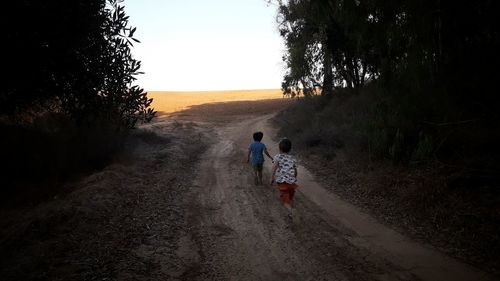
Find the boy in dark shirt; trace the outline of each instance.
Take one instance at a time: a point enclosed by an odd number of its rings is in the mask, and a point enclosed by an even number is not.
[[[255,132],[253,135],[254,142],[249,145],[247,159],[247,163],[250,162],[250,156],[251,158],[252,164],[255,174],[254,180],[256,185],[262,185],[262,172],[264,160],[264,153],[272,160],[271,156],[268,152],[265,144],[261,142],[263,136],[263,132]]]

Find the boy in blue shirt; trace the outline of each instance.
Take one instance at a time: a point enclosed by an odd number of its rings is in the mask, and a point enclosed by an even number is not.
[[[254,180],[256,185],[262,185],[262,172],[264,160],[264,152],[271,160],[273,159],[267,150],[265,144],[261,142],[263,136],[263,132],[255,132],[253,135],[254,142],[249,145],[247,159],[247,164],[250,160],[251,155],[252,165],[254,170],[255,176]]]

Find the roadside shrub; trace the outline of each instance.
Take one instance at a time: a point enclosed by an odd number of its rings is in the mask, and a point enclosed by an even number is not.
[[[8,167],[0,172],[6,183],[2,185],[2,189],[13,191],[16,187],[21,192],[30,186],[43,192],[51,193],[50,187],[58,187],[58,183],[103,167],[110,162],[121,147],[128,132],[139,122],[149,122],[156,114],[150,106],[152,102],[142,88],[134,84],[141,65],[132,55],[131,49],[138,40],[134,38],[135,28],[129,26],[122,2],[118,0],[33,1],[21,0],[6,3],[0,12],[0,21],[9,27],[3,34],[8,55],[4,61],[4,68],[8,69],[0,89],[0,127],[3,135],[0,139],[2,160]]]
[[[343,89],[335,92],[333,96],[314,96],[299,99],[296,105],[285,111],[279,119],[284,120],[286,126],[282,126],[282,134],[292,137],[303,147],[331,148],[335,150],[345,146],[367,153],[370,158],[390,159],[396,164],[407,164],[411,162],[421,162],[431,160],[436,148],[437,139],[432,135],[437,133],[422,122],[422,113],[416,111],[410,106],[397,105],[394,100],[386,97],[376,83],[356,91]]]
[[[19,200],[30,202],[41,200],[56,194],[63,183],[104,167],[112,161],[117,152],[121,149],[125,136],[126,131],[117,131],[115,125],[103,121],[99,125],[82,129],[76,127],[71,119],[60,116],[46,116],[36,119],[32,124],[24,125],[1,124],[0,129],[4,133],[4,137],[0,138],[0,153],[5,164],[1,173],[3,182],[0,191],[3,205],[20,203]]]
[[[434,142],[431,136],[423,132],[420,132],[419,137],[419,139],[415,149],[412,155],[412,161],[422,162],[423,161],[427,161],[431,159],[435,148]]]
[[[500,132],[498,128],[497,117],[494,112],[485,113],[481,107],[476,110],[483,113],[479,117],[468,112],[461,112],[455,104],[441,104],[438,94],[435,101],[419,101],[406,97],[388,97],[377,84],[373,83],[362,89],[335,91],[332,96],[314,96],[298,99],[296,104],[278,116],[280,120],[281,134],[295,139],[298,147],[312,148],[320,154],[322,150],[327,151],[330,147],[334,152],[343,146],[367,154],[370,159],[387,159],[398,165],[421,164],[430,161],[436,161],[446,165],[481,171],[488,174],[495,173],[500,166]]]

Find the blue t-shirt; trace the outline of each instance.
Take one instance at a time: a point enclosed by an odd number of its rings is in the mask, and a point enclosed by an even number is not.
[[[262,143],[256,141],[249,145],[249,149],[251,152],[251,158],[252,164],[256,164],[263,163],[264,162],[264,158],[263,153],[266,148],[266,146]]]

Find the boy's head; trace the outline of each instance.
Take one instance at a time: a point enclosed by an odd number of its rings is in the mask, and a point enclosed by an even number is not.
[[[286,138],[283,138],[279,143],[279,150],[282,152],[286,153],[290,152],[291,148],[292,148],[292,144],[290,140]]]
[[[255,141],[261,142],[259,141],[261,141],[263,137],[263,133],[261,132],[255,132],[253,135],[254,142]]]

